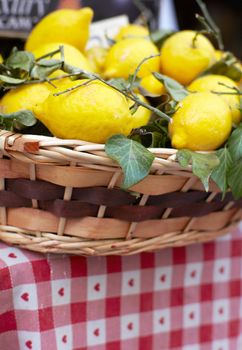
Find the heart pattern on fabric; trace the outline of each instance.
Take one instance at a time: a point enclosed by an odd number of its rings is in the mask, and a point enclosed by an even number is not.
[[[128,330],[131,330],[129,331],[133,330],[133,324],[131,321],[127,326]]]
[[[64,288],[63,287],[59,289],[58,293],[62,298],[64,295]]]
[[[165,322],[164,316],[163,318],[162,316],[159,320],[159,323],[163,325]]]
[[[93,333],[97,338],[100,334],[100,332],[99,328],[96,328]]]
[[[191,278],[195,278],[196,276],[196,270],[193,270],[190,274]]]
[[[22,299],[27,302],[29,301],[29,294],[27,293],[23,293],[21,296]]]
[[[62,342],[65,343],[67,343],[67,335],[64,335],[62,338]]]
[[[100,291],[100,283],[96,283],[94,287],[94,290],[98,292]]]
[[[194,312],[190,312],[189,314],[189,318],[192,319],[194,319]]]
[[[219,270],[220,274],[223,274],[225,270],[223,266],[221,266]]]
[[[32,342],[33,341],[29,340],[28,341],[27,340],[25,344],[28,349],[32,349]]]
[[[165,282],[166,280],[166,275],[164,273],[160,278],[161,283],[162,282]]]
[[[131,287],[135,286],[134,285],[134,279],[132,278],[128,281],[128,285]]]
[[[13,252],[11,253],[9,253],[8,256],[10,258],[16,259],[17,257]]]

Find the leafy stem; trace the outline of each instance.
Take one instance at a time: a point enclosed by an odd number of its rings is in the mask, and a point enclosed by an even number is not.
[[[208,34],[210,34],[214,36],[214,37],[217,41],[219,50],[223,51],[224,49],[224,45],[222,39],[221,32],[209,13],[209,12],[205,3],[201,0],[196,0],[197,3],[201,10],[203,14],[203,16],[196,14],[196,17],[198,20],[204,27]]]

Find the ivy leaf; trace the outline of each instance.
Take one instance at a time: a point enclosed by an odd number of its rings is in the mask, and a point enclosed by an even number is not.
[[[232,164],[232,158],[230,153],[227,147],[224,147],[216,152],[217,157],[218,157],[220,162],[218,166],[214,169],[211,176],[215,183],[216,183],[223,193],[223,197],[224,196],[229,186],[228,183],[228,174],[231,168]]]
[[[228,174],[228,183],[231,189],[233,195],[235,199],[238,199],[242,197],[242,183],[241,179],[242,175],[242,159],[241,157],[238,161],[234,162]]]
[[[6,65],[9,69],[18,69],[25,72],[29,73],[31,69],[32,69],[34,65],[35,59],[34,55],[30,52],[26,51],[13,51],[7,59],[5,63]]]
[[[227,53],[224,57],[215,63],[201,74],[203,77],[203,75],[212,74],[223,75],[228,77],[235,81],[239,81],[242,77],[242,71],[239,66],[235,64],[239,61],[232,55],[234,54],[231,53]]]
[[[36,64],[33,68],[31,72],[31,77],[35,79],[39,79],[42,80],[44,79],[57,70],[61,68],[62,68],[63,63],[61,60],[53,59],[45,60],[47,59],[43,59],[39,61],[38,60],[38,64]]]
[[[26,79],[13,78],[13,77],[8,76],[4,75],[0,75],[0,81],[4,83],[6,83],[10,85],[18,85],[26,81]]]
[[[30,127],[34,125],[37,121],[37,120],[31,110],[21,110],[19,111],[14,113],[8,114],[0,114],[0,127],[4,128],[6,130],[11,130],[9,131],[17,130],[19,131],[27,127]]]
[[[219,165],[219,159],[215,153],[208,153],[206,154],[198,153],[188,150],[184,149],[177,152],[177,156],[176,156],[179,163],[182,167],[187,167],[191,162],[192,166],[192,170],[193,174],[197,176],[201,181],[203,184],[206,191],[210,190],[209,189],[209,179],[211,175],[213,170]]]
[[[229,150],[233,161],[236,161],[242,158],[242,125],[239,126],[239,127],[235,129],[229,138],[228,143]]]
[[[169,30],[161,29],[151,33],[150,36],[151,39],[156,46],[160,49],[164,43],[166,39],[167,39],[175,33],[176,32]]]
[[[173,79],[171,78],[156,72],[154,72],[152,73],[157,80],[163,83],[166,89],[175,101],[178,102],[182,100],[189,94],[187,90],[184,88],[185,87]]]
[[[137,142],[127,138],[121,134],[117,134],[108,139],[105,146],[105,150],[108,156],[113,159],[117,161],[121,166],[124,173],[124,181],[122,185],[123,188],[126,189],[134,185],[140,181],[148,175],[149,171],[154,159],[154,155],[150,152],[143,146]]]

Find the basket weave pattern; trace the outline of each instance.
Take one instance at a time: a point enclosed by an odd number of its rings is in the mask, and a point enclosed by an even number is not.
[[[180,246],[214,239],[230,231],[242,217],[242,200],[235,201],[229,192],[223,200],[218,187],[211,182],[209,192],[205,192],[199,179],[192,174],[191,169],[183,169],[176,161],[176,149],[149,149],[156,155],[149,175],[142,181],[126,191],[121,190],[122,172],[118,164],[109,158],[104,151],[104,145],[94,144],[81,141],[65,140],[41,136],[21,135],[2,130],[0,136],[0,239],[8,243],[41,252],[67,253],[85,255],[125,255],[154,250],[170,246]]]

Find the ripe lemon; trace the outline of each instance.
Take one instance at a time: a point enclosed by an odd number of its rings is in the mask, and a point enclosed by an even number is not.
[[[143,59],[153,55],[159,54],[157,47],[149,40],[141,38],[128,38],[120,41],[113,45],[109,51],[106,58],[104,76],[108,78],[117,78],[119,77],[128,78],[129,75],[134,73],[136,68]],[[160,67],[160,61],[159,57],[155,57],[148,60],[143,63],[140,70],[138,74],[139,77],[143,77],[149,74],[154,71],[159,71]]]
[[[91,81],[89,84],[81,86],[74,90],[57,96],[50,94],[43,104],[39,106],[35,109],[35,114],[40,121],[51,131],[53,135],[65,139],[78,139],[98,143],[104,143],[108,137],[117,133],[121,133],[125,135],[129,134],[132,128],[133,117],[130,112],[128,101],[123,95],[112,88],[99,81]],[[78,81],[64,81],[59,85],[57,90],[62,91],[77,86],[78,84],[87,83],[88,80],[80,80]]]
[[[210,92],[214,91],[219,92],[226,92],[230,93],[235,92],[232,88],[237,88],[237,84],[232,80],[226,76],[216,75],[208,75],[197,79],[188,86],[189,91],[198,92],[206,92],[210,91]],[[240,96],[237,95],[223,94],[219,96],[227,103],[231,111],[232,115],[233,123],[237,124],[241,121],[240,102]],[[226,85],[226,86],[219,84],[221,83]]]
[[[64,54],[65,62],[68,64],[81,69],[92,72],[94,70],[93,69],[87,58],[76,48],[68,44],[56,43],[48,43],[38,47],[38,48],[32,51],[36,59],[40,57],[56,50],[58,50],[61,45],[64,47]],[[54,77],[59,76],[64,74],[61,70],[57,70],[50,76]],[[57,59],[61,59],[61,55],[62,54],[58,53],[51,57]]]
[[[173,147],[179,149],[185,148],[196,151],[209,151],[217,149],[220,146],[226,141],[231,131],[232,125],[232,119],[231,112],[227,104],[218,96],[209,92],[203,92],[189,95],[182,100],[178,105],[178,109],[174,114],[172,120],[169,125],[169,132]]]
[[[149,31],[146,27],[139,25],[132,24],[128,24],[128,25],[121,27],[114,39],[115,41],[119,41],[128,38],[136,37],[147,38],[149,37]]]
[[[3,58],[1,54],[0,55],[0,63],[3,63]]]
[[[93,16],[93,12],[91,8],[86,7],[80,10],[64,9],[57,10],[49,14],[42,19],[33,29],[29,35],[25,46],[26,50],[31,51],[35,50],[39,46],[47,43],[56,42],[61,42],[69,44],[74,46],[80,50],[84,50],[86,44],[89,37],[89,27]]]
[[[203,71],[211,65],[216,60],[214,48],[208,39],[199,33],[195,42],[195,47],[193,47],[193,40],[196,33],[195,31],[185,30],[176,33],[166,40],[161,50],[161,69],[164,74],[169,76],[182,84],[187,85],[199,75]]]
[[[97,73],[101,73],[104,70],[105,62],[107,54],[107,49],[103,47],[99,46],[94,46],[86,51],[86,56],[90,65],[92,66],[93,71]]]
[[[151,116],[152,112],[146,108],[142,106],[139,106],[138,108],[132,116],[132,128],[138,128],[138,127],[146,125],[148,123]],[[140,94],[136,94],[136,95],[141,101],[147,103],[148,105],[148,102],[145,97]],[[134,101],[130,100],[129,101],[129,107],[131,107],[134,103]]]
[[[150,74],[141,79],[140,84],[141,87],[151,96],[160,96],[166,92],[164,85],[156,79],[153,75],[154,74]]]
[[[33,111],[36,105],[43,103],[53,89],[52,86],[46,83],[39,83],[37,84],[25,85],[9,91],[3,96],[0,102],[0,108],[2,112],[7,113],[13,113],[22,110],[29,110]]]

